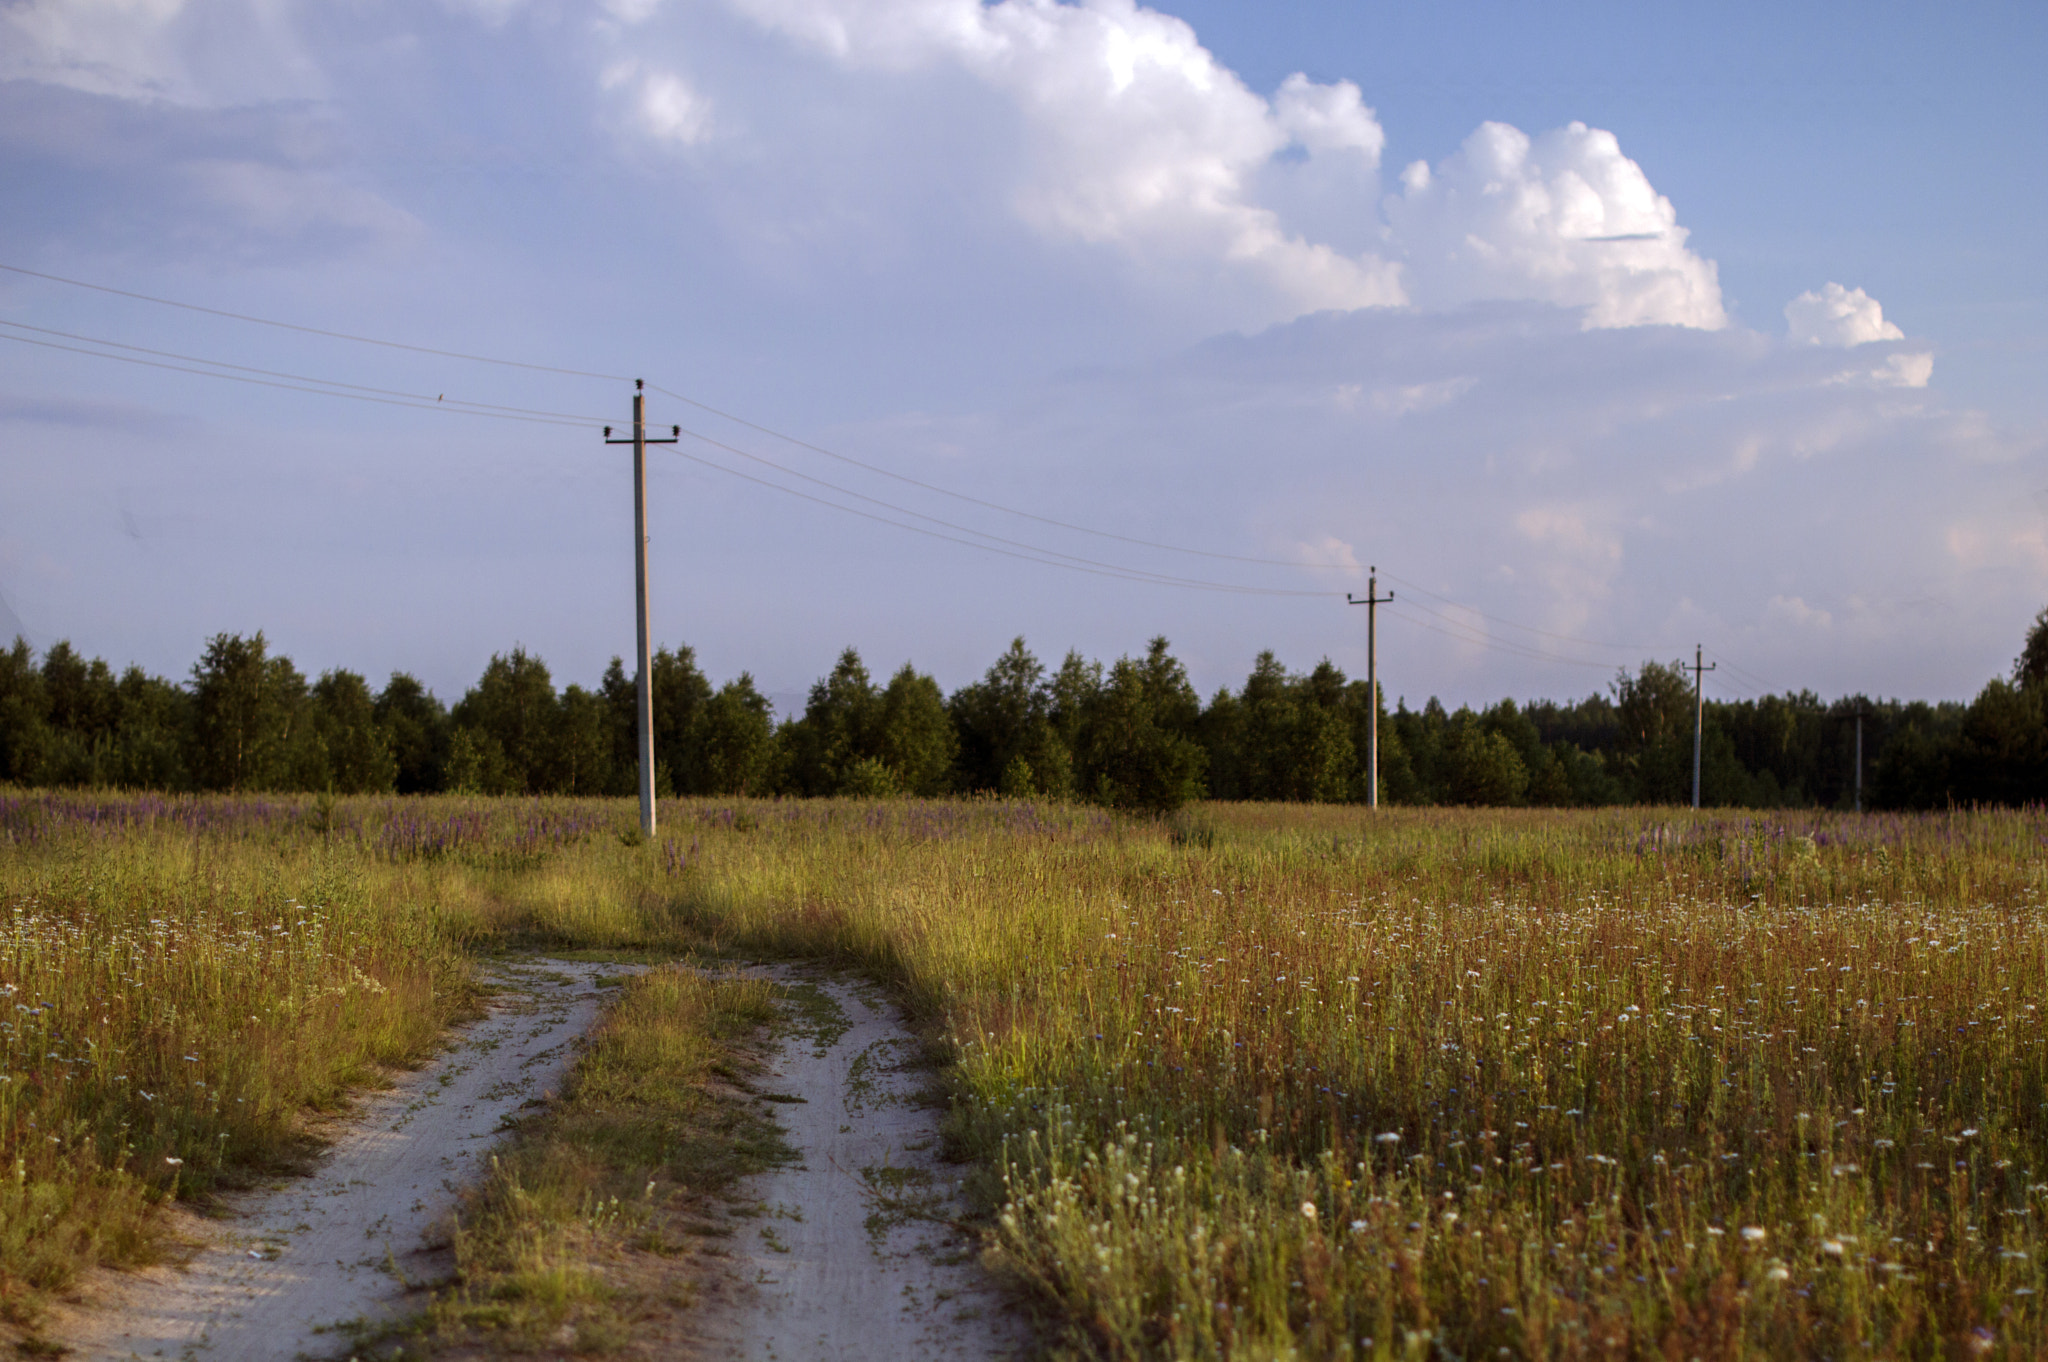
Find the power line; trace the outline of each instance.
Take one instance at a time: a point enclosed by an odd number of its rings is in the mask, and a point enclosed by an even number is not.
[[[1090,559],[991,534],[890,503],[792,469],[745,450],[679,426],[681,433],[703,443],[837,493],[960,533],[971,535],[1013,548],[1094,568],[1133,573],[1166,584],[1293,597],[1321,597],[1337,594],[1332,592],[1258,588],[1187,578]]]
[[[1113,567],[1095,567],[1038,556],[1031,552],[1021,552],[895,520],[820,497],[755,476],[702,457],[676,450],[676,456],[735,478],[845,513],[919,534],[1000,555],[1049,566],[1140,583],[1249,595],[1321,595],[1329,593],[1299,593],[1260,588],[1201,583]]]
[[[0,332],[0,338],[104,359],[318,395],[554,425],[597,423],[595,418],[436,397],[260,369],[11,322],[5,326],[211,367],[202,369],[73,347]],[[1222,561],[1300,569],[1357,571],[1357,564],[1291,560],[1206,550],[1116,533],[1030,512],[924,481],[784,433],[652,382],[646,386],[721,419],[850,466],[968,504],[1056,528],[1139,547]],[[256,325],[407,352],[564,376],[624,382],[623,376],[444,349],[304,325],[137,292],[0,262],[0,271],[115,296]],[[693,438],[798,478],[917,519],[1022,550],[1029,561],[1065,560],[1068,565],[1125,579],[1244,594],[1309,597],[1335,593],[1246,587],[1120,567],[970,529],[855,492],[693,432]],[[1655,651],[1554,632],[1481,611],[1390,572],[1389,580],[1499,626],[1555,640],[1625,653]],[[1564,657],[1510,645],[1481,635],[1456,633],[1408,616],[1409,622],[1441,634],[1534,660],[1606,668],[1609,664]],[[1411,601],[1408,605],[1465,630],[1461,622]],[[992,546],[941,534],[933,536],[996,551]],[[817,497],[804,498],[856,514],[866,514]],[[762,479],[749,479],[780,491],[804,495]],[[931,534],[878,516],[866,516],[883,523]],[[1752,673],[1745,673],[1755,683],[1774,690]]]
[[[1724,654],[1715,651],[1717,660],[1727,666],[1732,673],[1744,678],[1765,694],[1776,693],[1780,689],[1754,673],[1747,670],[1736,664]]]
[[[0,332],[1,340],[119,362],[265,387],[383,405],[556,426],[583,426],[585,421],[518,415],[509,412],[481,410],[429,400],[411,401],[266,379],[208,369],[193,368],[161,361],[115,354]]]
[[[1473,632],[1461,633],[1432,624],[1427,621],[1405,613],[1405,604],[1389,608],[1398,617],[1413,625],[1465,643],[1473,644],[1530,660],[1599,669],[1605,671],[1616,670],[1614,664],[1548,654]]]
[[[458,408],[474,408],[484,412],[553,418],[565,421],[597,423],[599,418],[549,411],[519,408],[462,399],[446,399],[445,394],[433,396],[270,370],[146,347],[1,319],[1,326],[117,349],[274,378]]]
[[[1196,549],[1104,531],[1003,505],[905,475],[764,426],[652,383],[647,386],[658,392],[756,432],[837,461],[912,486],[981,507],[1058,528],[1137,546],[1213,559],[1261,565],[1330,570],[1357,571],[1356,563],[1326,563],[1276,559]]]
[[[620,382],[631,381],[620,376],[472,354],[341,332],[297,324],[168,299],[0,263],[0,270],[98,292],[243,322],[335,339],[436,356],[555,374]]]
[[[1442,602],[1467,610],[1488,622],[1554,639],[1613,651],[1619,653],[1654,653],[1655,649],[1632,644],[1628,645],[1616,644],[1548,631],[1482,612],[1411,581],[1389,573],[1390,580]]]
[[[1422,611],[1457,628],[1468,630],[1477,639],[1495,642],[1480,630],[1460,619],[1419,603],[1410,600],[1403,602],[1403,609]],[[1505,623],[1454,601],[1446,602],[1457,609],[1466,610],[1476,617],[1496,623]],[[1518,644],[1506,645],[1521,648],[1530,655],[1551,658],[1558,656]],[[1620,667],[1625,663],[1596,663],[1589,660],[1577,660],[1579,665],[1594,665]],[[1540,633],[1545,637],[1566,640],[1566,636],[1551,634],[1544,631],[1530,631]],[[1618,653],[1624,650],[1616,649]]]

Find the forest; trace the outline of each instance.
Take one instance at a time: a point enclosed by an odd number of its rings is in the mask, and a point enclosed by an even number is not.
[[[992,794],[1080,800],[1160,812],[1197,799],[1363,802],[1371,688],[1324,660],[1306,672],[1289,671],[1271,652],[1260,653],[1242,686],[1201,699],[1165,638],[1107,665],[1072,652],[1050,669],[1019,638],[975,681],[950,694],[908,663],[880,682],[851,647],[811,689],[801,714],[780,719],[748,673],[714,687],[686,645],[658,650],[652,662],[657,792],[662,795],[849,796]],[[492,657],[475,684],[451,705],[402,671],[375,690],[363,675],[337,668],[310,680],[257,634],[214,636],[182,682],[87,658],[62,641],[40,655],[22,638],[0,655],[0,784],[175,790],[630,795],[636,783],[634,681],[615,657],[595,689],[556,685],[545,661],[518,647]],[[1863,805],[1901,810],[2048,801],[2048,609],[2034,621],[2010,676],[1991,679],[1969,704],[1790,694],[1705,703],[1701,802],[1714,807],[1851,807],[1858,795],[1857,730],[1861,718]],[[1414,805],[1585,806],[1686,803],[1691,796],[1694,693],[1684,664],[1650,661],[1577,702],[1503,700],[1483,710],[1379,701],[1379,784],[1383,802]]]

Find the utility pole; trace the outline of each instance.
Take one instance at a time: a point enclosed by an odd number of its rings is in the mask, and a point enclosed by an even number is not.
[[[1695,662],[1690,669],[1695,672],[1695,689],[1696,715],[1693,766],[1692,807],[1696,810],[1701,806],[1701,786],[1703,723],[1703,696],[1702,679],[1704,671],[1717,669],[1718,664],[1702,664],[1703,650],[1697,643]]]
[[[1378,597],[1376,590],[1376,564],[1369,569],[1368,597],[1360,599],[1346,593],[1348,605],[1366,605],[1368,609],[1368,665],[1369,711],[1367,767],[1368,787],[1368,806],[1375,809],[1378,805],[1377,766],[1377,714],[1380,704],[1376,673],[1376,609],[1378,604],[1391,602],[1395,597],[1391,590],[1386,597]]]
[[[644,428],[644,382],[636,378],[633,402],[633,433],[630,439],[613,439],[611,426],[604,427],[605,443],[614,445],[631,444],[634,450],[633,472],[637,634],[637,665],[638,781],[640,824],[642,835],[651,840],[655,830],[651,663],[647,571],[648,548],[645,451],[648,444],[671,444],[679,442],[680,427],[672,427],[672,437],[649,439]]]

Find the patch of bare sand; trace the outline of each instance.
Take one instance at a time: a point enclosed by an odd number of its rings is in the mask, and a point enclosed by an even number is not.
[[[959,1215],[958,1168],[939,1159],[939,1111],[915,1102],[914,1042],[890,1005],[861,985],[834,980],[812,982],[825,1005],[802,1009],[806,1019],[788,1033],[755,1086],[774,1102],[797,1161],[744,1183],[731,1250],[732,1286],[707,1305],[699,1347],[707,1355],[766,1362],[916,1362],[920,1359],[995,1359],[1027,1356],[1033,1337],[981,1264],[975,1235],[947,1223]],[[802,988],[804,976],[784,974],[784,980]]]
[[[364,1099],[339,1130],[316,1175],[225,1198],[224,1220],[185,1219],[202,1246],[185,1267],[94,1275],[80,1304],[55,1310],[43,1332],[82,1359],[180,1358],[198,1362],[252,1362],[334,1354],[350,1342],[334,1325],[389,1318],[421,1303],[407,1285],[448,1271],[445,1244],[428,1244],[427,1235],[443,1233],[460,1188],[479,1179],[506,1119],[555,1088],[568,1071],[600,1008],[596,977],[618,968],[534,959],[502,969],[507,988],[485,1019],[461,1029],[438,1059]]]

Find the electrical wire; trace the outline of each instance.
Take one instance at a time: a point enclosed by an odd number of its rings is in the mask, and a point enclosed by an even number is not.
[[[1407,623],[1465,643],[1472,644],[1526,659],[1549,663],[1593,668],[1605,671],[1615,670],[1614,664],[1544,653],[1502,640],[1494,639],[1477,633],[1461,632],[1434,624],[1403,612],[1396,606],[1388,607],[1391,614]]]
[[[1613,651],[1619,653],[1654,653],[1657,649],[1631,644],[1614,644],[1545,630],[1481,612],[1458,601],[1391,573],[1381,573],[1390,581],[1449,605],[1468,610],[1488,622],[1554,639]]]
[[[286,390],[375,403],[553,425],[600,424],[597,418],[437,397],[266,370],[1,320],[0,325],[155,357],[155,361],[0,333],[0,339],[132,364]],[[960,539],[834,503],[691,456],[693,461],[792,495],[904,529],[1032,561],[1129,580],[1231,593],[1306,598],[1336,593],[1247,587],[1120,567],[970,529],[827,482],[697,432],[689,433],[702,442],[827,489],[976,538]],[[924,481],[781,432],[653,382],[649,389],[724,420],[847,465],[968,504],[1064,530],[1149,549],[1223,561],[1300,569],[1356,571],[1356,564],[1290,560],[1199,549],[1107,531],[1030,512]],[[256,325],[407,352],[567,376],[625,383],[623,376],[420,345],[299,324],[141,293],[0,262],[0,271],[115,296]],[[1412,601],[1402,603],[1454,626],[1449,630],[1403,614],[1407,622],[1443,635],[1534,660],[1603,668],[1610,664],[1557,656],[1477,634],[1454,618]],[[1499,626],[1563,642],[1622,652],[1653,651],[1545,630],[1484,612],[1390,572],[1387,580]],[[1769,692],[1769,684],[1717,653],[1718,660]]]
[[[1733,674],[1744,678],[1763,695],[1777,693],[1779,689],[1753,672],[1746,670],[1725,655],[1713,649],[1705,649],[1707,653],[1724,666]]]
[[[0,318],[0,326],[38,333],[105,347],[274,378],[457,408],[475,408],[480,413],[508,413],[582,423],[601,424],[601,418],[471,401],[380,388],[334,380],[269,370],[40,327]]]
[[[1110,567],[1096,567],[1044,557],[901,522],[776,483],[678,449],[670,449],[675,456],[739,479],[841,512],[931,537],[1004,556],[1049,566],[1140,583],[1235,594],[1264,595],[1319,594],[1324,593],[1291,593],[1258,588],[1203,583],[1185,579],[1177,579]]]
[[[514,414],[510,412],[478,410],[430,400],[410,401],[234,374],[125,355],[120,355],[0,332],[1,340],[135,365],[254,385],[382,405],[555,426],[584,426],[587,422]]]
[[[443,357],[561,375],[622,382],[630,381],[620,376],[472,354],[317,328],[168,299],[0,263],[1,271],[122,297],[219,317],[329,338]]]
[[[1332,597],[1334,592],[1260,588],[1188,578],[1094,560],[995,535],[918,512],[803,473],[698,432],[677,426],[676,431],[710,446],[840,494],[960,533],[974,536],[1018,550],[1098,569],[1127,573],[1166,584],[1288,597]]]
[[[756,432],[837,461],[912,486],[973,505],[1058,528],[1141,547],[1213,559],[1261,565],[1328,570],[1356,571],[1356,564],[1274,559],[1197,549],[1105,531],[1014,508],[920,480],[801,439],[719,409],[650,381],[647,388]]]
[[[1399,600],[1398,605],[1404,609],[1424,612],[1454,627],[1469,631],[1477,639],[1486,639],[1497,643],[1475,627],[1456,617],[1412,600]],[[1456,608],[1467,610],[1476,617],[1498,623],[1503,622],[1453,601],[1448,603]],[[1515,644],[1510,646],[1522,648],[1536,656],[1555,658],[1560,655],[1545,652],[1540,649],[1530,649],[1525,645]],[[1626,664],[1601,662],[1574,659],[1581,665],[1593,665],[1619,667]],[[1551,634],[1544,631],[1533,631],[1554,639],[1565,639],[1566,636]]]

